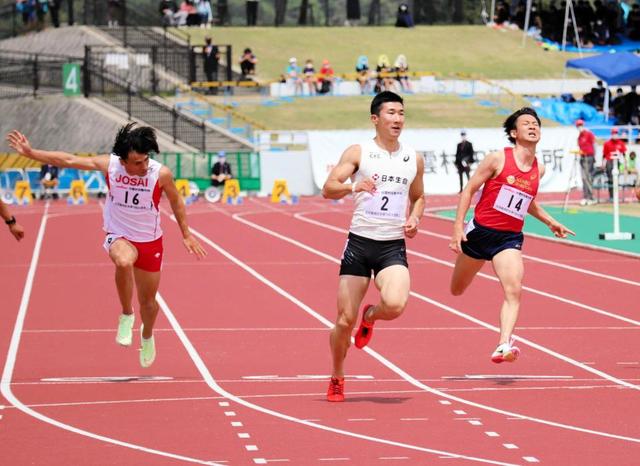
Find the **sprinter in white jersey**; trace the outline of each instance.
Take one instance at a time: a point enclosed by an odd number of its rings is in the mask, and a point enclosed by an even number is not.
[[[372,336],[374,323],[378,320],[393,320],[400,316],[405,309],[409,296],[410,282],[404,237],[413,238],[417,233],[418,225],[424,211],[423,182],[424,161],[416,152],[399,141],[404,122],[404,110],[403,99],[395,93],[385,91],[375,96],[371,104],[371,119],[376,131],[376,138],[349,147],[329,175],[322,192],[325,198],[339,199],[351,193],[355,193],[355,208],[346,245],[341,262],[338,292],[338,315],[330,336],[333,370],[327,396],[328,401],[337,402],[344,401],[344,364],[352,332],[358,317],[358,310],[368,288],[373,271],[375,285],[381,294],[377,305],[363,305],[361,322],[355,336],[356,347],[362,348],[368,344]],[[345,183],[350,177],[352,183]]]
[[[134,315],[132,304],[134,284],[136,288],[142,322],[141,335],[140,364],[144,367],[149,367],[155,359],[156,352],[153,334],[153,328],[159,308],[155,298],[160,282],[163,249],[159,205],[162,192],[166,194],[182,234],[185,247],[199,258],[207,254],[189,231],[184,204],[176,188],[170,170],[158,162],[150,159],[150,154],[159,152],[154,130],[149,127],[134,128],[135,124],[131,123],[121,128],[117,135],[111,154],[94,157],[80,157],[66,153],[33,149],[25,136],[16,130],[7,136],[10,146],[22,155],[37,161],[64,168],[75,168],[83,170],[99,170],[105,175],[109,191],[104,210],[104,228],[106,235],[104,246],[116,268],[115,279],[119,298],[122,308],[116,338],[117,343],[124,346],[131,346]]]

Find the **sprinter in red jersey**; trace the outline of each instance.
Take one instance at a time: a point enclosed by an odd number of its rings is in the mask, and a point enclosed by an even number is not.
[[[516,361],[521,351],[513,344],[512,334],[518,317],[524,268],[521,252],[523,240],[522,230],[525,216],[529,213],[547,225],[555,236],[562,238],[575,233],[551,217],[535,200],[540,178],[544,175],[545,165],[539,166],[535,154],[536,146],[540,138],[540,119],[533,109],[525,107],[517,111],[506,119],[504,126],[508,139],[516,147],[489,154],[480,164],[461,194],[457,210],[453,233],[449,247],[458,254],[451,282],[451,294],[458,296],[464,292],[486,261],[490,261],[505,293],[500,313],[500,337],[498,346],[491,356],[491,360],[496,363]],[[482,195],[475,209],[474,219],[463,225],[464,220],[473,196],[484,185]]]

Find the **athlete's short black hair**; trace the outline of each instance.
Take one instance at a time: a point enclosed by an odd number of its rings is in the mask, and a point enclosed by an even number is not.
[[[383,91],[376,95],[372,100],[370,109],[371,115],[377,115],[379,116],[382,105],[387,102],[398,102],[404,106],[403,98],[397,94],[393,92],[389,91]]]
[[[134,151],[143,154],[148,154],[151,152],[159,153],[159,149],[154,129],[148,126],[142,126],[135,129],[136,123],[132,122],[120,128],[116,136],[112,150],[112,153],[116,154],[123,160],[127,160],[130,151]]]
[[[530,115],[534,117],[538,123],[539,126],[541,126],[541,121],[537,114],[535,110],[529,107],[523,107],[512,114],[505,120],[503,126],[508,139],[512,144],[515,144],[515,139],[511,136],[510,132],[516,128],[516,123],[518,118],[523,115]]]

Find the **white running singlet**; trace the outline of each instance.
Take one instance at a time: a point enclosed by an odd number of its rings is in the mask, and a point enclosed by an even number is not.
[[[106,181],[108,186],[108,195],[103,214],[105,232],[119,236],[134,242],[151,242],[162,236],[160,221],[159,203],[161,195],[161,190],[159,184],[160,163],[152,159],[149,160],[149,166],[146,176],[142,177],[128,175],[118,156],[111,153]]]
[[[366,192],[360,192],[355,195],[355,208],[350,228],[351,232],[359,236],[376,240],[394,240],[404,238],[404,226],[406,222],[409,188],[415,178],[417,170],[416,151],[401,143],[398,151],[390,153],[378,146],[373,139],[360,144],[361,152],[359,167],[353,177],[356,183],[370,177],[376,183],[376,191],[373,195]]]

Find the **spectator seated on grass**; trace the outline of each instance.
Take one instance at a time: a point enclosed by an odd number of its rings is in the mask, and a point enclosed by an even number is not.
[[[335,78],[335,73],[328,59],[324,59],[320,70],[318,76],[318,93],[323,94],[328,94],[332,91]]]
[[[378,58],[376,69],[376,83],[374,91],[377,94],[384,90],[388,91],[397,92],[394,76],[394,70],[386,54],[381,54]]]
[[[317,91],[316,77],[315,68],[312,59],[307,59],[304,66],[303,71],[303,80],[306,85],[308,89],[309,95],[316,95]]]
[[[355,70],[357,74],[357,80],[360,86],[360,89],[362,96],[371,92],[370,77],[370,72],[367,55],[362,55],[358,57],[356,65]]]
[[[177,5],[175,0],[161,0],[159,4],[159,10],[162,20],[162,26],[169,27],[177,25],[175,18],[175,14],[177,13],[178,9]]]
[[[256,74],[256,65],[258,61],[256,57],[250,48],[245,48],[243,54],[240,58],[239,62],[243,79],[248,79]]]
[[[199,23],[202,28],[211,28],[213,21],[213,17],[211,5],[209,0],[196,0],[196,9],[200,17],[200,23]]]
[[[302,95],[302,85],[301,72],[300,68],[297,63],[297,59],[294,57],[289,58],[289,63],[285,71],[286,80],[288,84],[294,88],[294,95]]]
[[[397,57],[394,63],[394,68],[396,75],[396,79],[400,86],[403,92],[412,92],[411,83],[409,79],[409,67],[406,56],[400,53]]]

